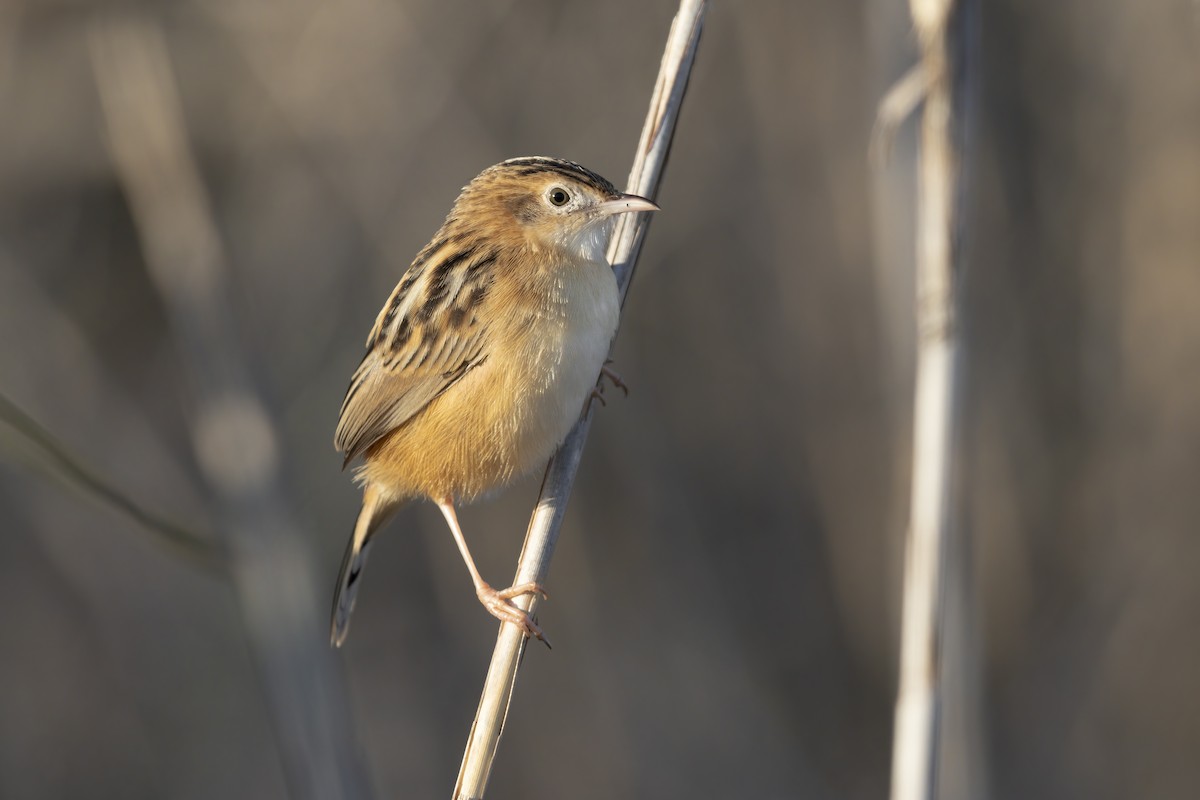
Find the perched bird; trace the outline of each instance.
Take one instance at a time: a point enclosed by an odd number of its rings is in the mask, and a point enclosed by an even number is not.
[[[546,594],[536,583],[495,590],[479,575],[455,515],[455,503],[470,501],[546,463],[580,415],[602,371],[618,321],[620,295],[605,253],[616,214],[658,210],[651,200],[617,191],[608,180],[573,162],[543,157],[512,158],[483,171],[463,189],[439,231],[415,258],[382,309],[367,340],[367,353],[351,379],[336,428],[335,447],[345,454],[344,466],[361,454],[365,459],[356,476],[363,487],[363,504],[343,560],[334,600],[330,638],[335,647],[344,643],[362,571],[374,533],[404,501],[425,497],[438,505],[448,523],[483,606],[495,616],[542,640],[539,626],[511,600],[527,593]]]

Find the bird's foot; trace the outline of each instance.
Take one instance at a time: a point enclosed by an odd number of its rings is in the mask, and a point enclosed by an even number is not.
[[[620,375],[609,367],[610,364],[614,363],[612,359],[608,359],[602,367],[600,374],[599,385],[603,388],[603,379],[606,378],[613,384],[613,386],[622,390],[625,396],[629,396],[629,388]]]
[[[596,383],[589,395],[585,408],[585,413],[590,410],[592,401],[598,401],[600,405],[606,407],[607,403],[605,396],[605,379],[611,382],[613,386],[622,390],[626,397],[629,393],[629,388],[618,373],[608,367],[613,362],[609,358],[602,367]]]
[[[478,599],[488,612],[503,622],[507,622],[516,626],[528,637],[536,638],[550,647],[549,642],[540,628],[528,612],[518,607],[511,602],[513,598],[528,594],[536,594],[547,600],[549,595],[540,584],[531,582],[512,586],[502,590],[497,590],[485,583],[477,589]]]

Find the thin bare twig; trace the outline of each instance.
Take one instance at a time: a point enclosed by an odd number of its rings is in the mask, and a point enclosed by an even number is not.
[[[670,30],[659,73],[629,179],[628,191],[655,199],[696,53],[706,6],[705,0],[683,0]],[[517,675],[527,640],[514,625],[501,625],[477,714],[471,729],[454,794],[456,800],[472,800],[483,797],[514,691]],[[586,412],[549,463],[519,561],[514,584],[529,582],[544,583],[590,425],[591,414]],[[614,269],[623,300],[627,294],[649,221],[647,214],[622,215],[607,256]],[[516,601],[531,612],[538,600],[530,594]]]
[[[26,448],[32,451],[29,461],[49,477],[69,488],[82,492],[103,504],[120,511],[186,559],[210,571],[222,573],[228,568],[225,547],[211,536],[202,535],[146,509],[85,464],[37,421],[6,396],[0,393],[0,420]]]

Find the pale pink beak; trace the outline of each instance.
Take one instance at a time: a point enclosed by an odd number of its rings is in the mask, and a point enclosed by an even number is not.
[[[631,194],[622,194],[615,198],[601,202],[594,208],[602,215],[608,215],[631,212],[647,212],[660,210],[660,206],[645,198]]]

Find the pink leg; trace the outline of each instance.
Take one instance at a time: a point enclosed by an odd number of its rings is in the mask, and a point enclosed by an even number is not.
[[[603,378],[608,378],[616,388],[620,388],[623,392],[625,396],[629,396],[629,388],[620,375],[608,366],[613,363],[613,359],[608,359],[602,367],[601,372],[601,386]]]
[[[535,637],[550,646],[542,631],[527,612],[521,609],[511,602],[512,598],[527,594],[539,594],[544,598],[548,598],[546,591],[537,583],[521,584],[497,591],[482,578],[473,560],[458,522],[453,504],[450,498],[436,501],[450,528],[473,581],[478,598],[483,606],[494,616],[504,622],[511,623],[523,631],[526,636]]]
[[[593,401],[597,401],[606,408],[607,402],[604,394],[605,388],[604,380],[607,378],[615,387],[620,388],[627,397],[630,389],[618,373],[610,369],[608,365],[614,362],[609,358],[602,367],[595,386],[591,391],[585,404],[584,414],[588,412]]]

